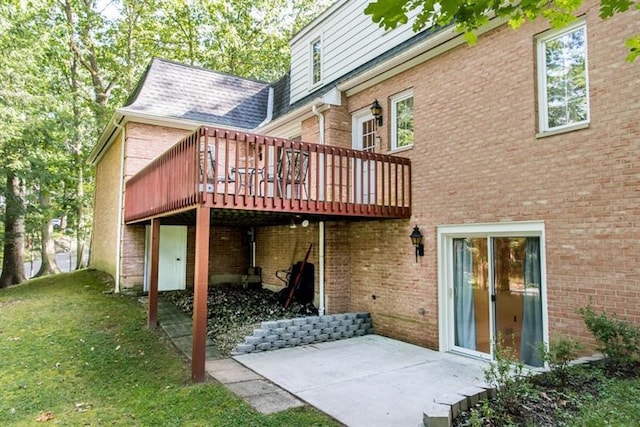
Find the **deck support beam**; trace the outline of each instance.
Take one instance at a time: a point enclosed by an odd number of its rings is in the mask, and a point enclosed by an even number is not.
[[[157,217],[151,220],[151,257],[150,255],[151,261],[149,278],[148,301],[148,325],[149,329],[155,329],[158,324],[158,282],[159,260],[160,234],[160,221]]]
[[[210,217],[210,208],[206,207],[197,207],[196,212],[195,261],[193,317],[192,358],[192,382],[203,382],[205,377],[207,322],[208,279],[209,261]]]

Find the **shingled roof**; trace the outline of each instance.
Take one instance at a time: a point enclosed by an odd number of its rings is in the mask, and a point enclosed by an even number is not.
[[[202,123],[248,129],[255,129],[266,119],[269,99],[269,84],[241,78],[205,69],[156,58],[154,58],[135,90],[124,106],[117,111],[125,114],[129,112],[155,116],[159,118],[170,118],[190,120]]]

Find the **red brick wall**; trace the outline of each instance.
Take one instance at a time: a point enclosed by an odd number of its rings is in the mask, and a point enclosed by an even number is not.
[[[210,253],[209,272],[209,276],[216,274],[246,274],[249,266],[249,247],[245,228],[216,226],[215,224],[211,229],[209,249]],[[195,226],[189,226],[187,233],[187,265],[186,280],[187,286],[192,287],[194,282],[195,254]]]
[[[156,157],[169,148],[191,132],[187,130],[130,122],[126,126],[125,165],[125,181],[135,174]],[[121,244],[122,252],[121,276],[122,286],[142,285],[144,274],[144,250],[145,228],[141,226],[123,226],[123,232]],[[116,205],[117,200],[113,200]]]
[[[551,335],[560,333],[589,340],[589,336],[575,310],[593,297],[594,305],[640,323],[640,190],[640,103],[635,95],[638,79],[637,64],[625,63],[624,39],[637,31],[638,13],[626,13],[604,22],[598,18],[596,5],[589,6],[587,18],[591,115],[590,128],[537,139],[535,36],[549,28],[543,21],[525,25],[516,32],[505,25],[481,37],[477,47],[461,46],[347,99],[344,107],[327,111],[327,144],[346,145],[347,114],[368,106],[376,97],[384,107],[385,123],[380,129],[382,153],[389,149],[390,96],[412,87],[414,96],[415,147],[397,154],[412,159],[413,185],[413,217],[406,221],[375,221],[327,225],[327,290],[342,289],[335,307],[371,311],[375,327],[380,333],[436,348],[438,343],[437,225],[468,223],[491,223],[534,220],[545,222],[549,328]],[[426,256],[416,263],[408,235],[417,223],[425,236]],[[303,123],[303,138],[317,134],[315,117]]]

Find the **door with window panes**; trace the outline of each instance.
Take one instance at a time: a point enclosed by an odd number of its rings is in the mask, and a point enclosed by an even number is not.
[[[354,198],[353,202],[365,204],[375,203],[375,162],[362,159],[354,159],[354,190],[352,193]],[[355,114],[353,118],[353,138],[352,145],[353,149],[368,152],[374,152],[376,147],[376,135],[377,127],[375,119],[368,109]]]

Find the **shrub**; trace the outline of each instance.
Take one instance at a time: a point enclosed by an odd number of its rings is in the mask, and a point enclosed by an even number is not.
[[[604,312],[597,314],[589,303],[586,307],[580,308],[577,311],[582,317],[587,327],[599,343],[598,350],[603,353],[608,363],[614,366],[623,366],[628,365],[638,360],[638,345],[640,342],[640,330],[617,318],[616,314],[609,316]]]
[[[520,361],[513,347],[504,345],[502,338],[498,334],[497,341],[494,345],[494,354],[495,358],[484,371],[485,380],[491,385],[496,388],[496,398],[497,414],[506,414],[519,415],[514,412],[521,402],[523,397],[531,393],[532,387],[530,383],[527,379],[528,376],[524,369],[524,363]],[[508,425],[511,421],[507,419],[502,421]]]
[[[562,387],[566,387],[569,374],[569,365],[571,361],[576,359],[582,346],[579,341],[558,336],[552,339],[547,350],[547,348],[544,343],[539,343],[538,348],[538,352],[541,359],[548,364],[552,371],[551,378],[556,378]]]

